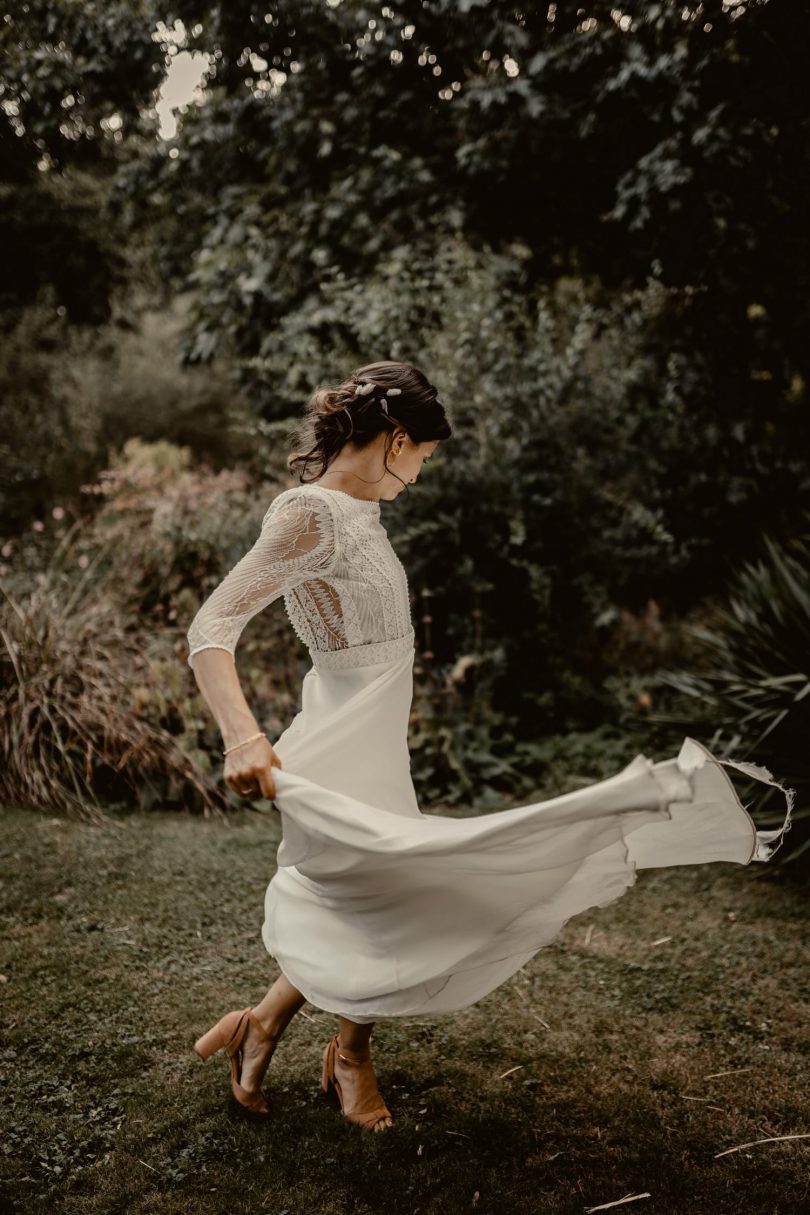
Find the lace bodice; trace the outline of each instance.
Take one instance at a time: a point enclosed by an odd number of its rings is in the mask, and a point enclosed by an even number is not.
[[[206,648],[222,648],[234,655],[237,642],[249,619],[282,595],[292,627],[309,649],[314,664],[336,669],[361,666],[398,657],[412,647],[414,639],[406,574],[381,523],[379,502],[358,499],[347,493],[307,483],[281,492],[269,505],[255,543],[205,600],[188,628],[189,664],[193,666],[193,655]]]

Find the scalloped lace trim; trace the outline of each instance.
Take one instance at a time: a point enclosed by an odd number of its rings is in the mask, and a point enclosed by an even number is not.
[[[383,662],[393,661],[414,651],[415,634],[412,628],[407,634],[380,642],[368,643],[331,651],[309,651],[315,668],[330,670],[342,670],[368,666]]]

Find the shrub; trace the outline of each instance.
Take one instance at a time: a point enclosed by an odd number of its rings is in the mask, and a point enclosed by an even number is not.
[[[806,751],[810,730],[810,517],[804,534],[782,545],[764,536],[760,556],[733,572],[727,602],[716,607],[708,624],[690,628],[701,658],[692,671],[661,670],[659,681],[680,694],[680,702],[668,712],[651,714],[652,719],[670,728],[702,731],[712,749],[766,766],[780,780],[797,791],[790,842],[781,863],[810,857],[810,765]],[[759,793],[752,810],[762,828],[780,826],[784,816],[779,791],[769,788]],[[767,809],[775,797],[777,810]]]
[[[6,527],[16,534],[54,506],[78,497],[80,486],[99,474],[131,437],[187,447],[199,459],[218,469],[235,461],[256,476],[282,475],[284,465],[274,429],[255,417],[233,385],[226,368],[183,367],[178,350],[184,308],[182,301],[164,310],[142,310],[137,325],[113,322],[94,331],[71,326],[45,293],[41,301],[25,309],[0,343],[0,510]]]
[[[55,503],[63,502],[99,465],[99,418],[93,403],[71,392],[67,368],[72,361],[85,357],[91,337],[72,327],[55,309],[43,301],[26,309],[16,324],[9,328],[0,344],[0,511],[5,527],[16,532]]]

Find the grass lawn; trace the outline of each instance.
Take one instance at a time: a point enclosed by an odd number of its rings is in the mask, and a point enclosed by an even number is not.
[[[461,1015],[380,1021],[373,1040],[380,1085],[398,1125],[387,1134],[369,1135],[349,1126],[320,1097],[320,1056],[335,1019],[309,1005],[294,1019],[274,1058],[266,1086],[275,1114],[261,1123],[245,1119],[230,1100],[224,1054],[203,1065],[191,1051],[194,1039],[227,1009],[257,1002],[278,971],[259,939],[264,889],[273,871],[280,820],[243,811],[223,823],[170,815],[134,815],[95,827],[15,809],[5,812],[2,842],[3,1105],[1,1209],[15,1211],[312,1215],[577,1213],[633,1195],[649,1195],[610,1209],[620,1215],[791,1215],[810,1211],[810,1138],[773,1142],[718,1157],[723,1150],[755,1140],[810,1132],[807,978],[808,894],[756,866],[715,865],[641,872],[637,885],[613,906],[578,917],[516,977]]]

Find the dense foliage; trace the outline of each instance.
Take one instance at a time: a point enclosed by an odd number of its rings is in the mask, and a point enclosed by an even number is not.
[[[238,464],[247,471],[258,472],[268,455],[256,452],[256,435],[263,426],[233,387],[224,367],[184,369],[177,363],[176,346],[183,320],[182,307],[142,313],[138,328],[105,327],[98,335],[73,325],[42,302],[25,310],[0,342],[0,512],[6,529],[15,536],[56,507],[69,503],[84,511],[81,487],[108,466],[110,456],[134,434],[148,441],[164,440],[192,448],[197,457],[216,468]],[[284,462],[278,459],[271,466],[280,468]]]
[[[126,140],[144,131],[143,109],[149,105],[163,69],[164,54],[151,32],[156,16],[152,0],[77,3],[30,1],[4,12],[0,28],[0,155],[3,183],[0,192],[0,239],[5,253],[0,288],[0,326],[5,327],[26,306],[45,296],[73,323],[95,325],[110,318],[115,291],[127,282],[130,260],[137,260],[137,250],[124,246],[107,206],[111,181],[120,167]]]
[[[153,186],[182,200],[165,263],[178,268],[195,256],[200,312],[193,350],[203,356],[230,339],[244,356],[267,354],[274,324],[318,290],[324,268],[340,269],[359,283],[396,245],[419,246],[456,231],[497,248],[516,238],[530,247],[527,278],[546,281],[568,271],[596,276],[609,287],[643,284],[651,273],[668,286],[690,286],[689,335],[717,375],[732,355],[725,389],[762,396],[738,371],[738,339],[753,341],[755,356],[783,390],[794,370],[806,376],[808,238],[802,219],[807,182],[808,125],[804,48],[810,14],[806,4],[729,3],[570,3],[513,5],[497,0],[408,0],[397,6],[300,0],[268,13],[246,0],[223,7],[208,0],[176,0],[165,15],[184,20],[190,49],[209,55],[206,104],[189,108],[170,161],[158,147],[152,156]],[[753,337],[745,310],[751,302],[763,308]]]

